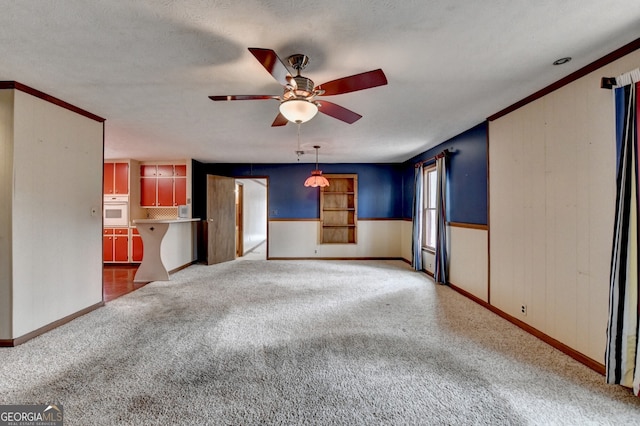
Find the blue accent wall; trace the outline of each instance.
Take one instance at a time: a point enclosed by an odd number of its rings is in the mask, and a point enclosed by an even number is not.
[[[402,173],[402,179],[404,184],[403,193],[403,206],[402,211],[405,218],[411,218],[412,212],[414,165],[419,162],[433,157],[445,149],[450,150],[447,188],[447,221],[486,225],[487,221],[487,123],[484,122],[411,159],[404,163],[405,167]]]
[[[452,152],[449,160],[447,206],[447,221],[487,225],[487,122],[480,124],[421,154],[403,163],[391,164],[359,164],[354,163],[320,164],[319,168],[326,174],[341,174],[354,173],[358,175],[358,217],[362,219],[411,219],[412,213],[414,166],[417,162],[431,158],[446,149]],[[195,217],[206,217],[206,174],[243,178],[253,177],[268,178],[269,219],[319,219],[319,189],[303,187],[303,183],[315,167],[313,163],[273,164],[234,164],[212,163],[206,164],[193,161],[193,209]]]
[[[195,200],[199,198],[206,199],[206,174],[243,178],[253,177],[267,177],[269,184],[268,192],[269,200],[268,219],[319,219],[319,189],[304,187],[303,183],[315,167],[315,164],[223,164],[209,163],[197,168],[199,176],[194,174],[194,216],[205,217],[206,207],[203,202],[198,204],[200,210],[196,211]],[[358,218],[363,219],[402,219],[402,164],[352,164],[348,163],[322,164],[318,167],[326,174],[349,174],[354,173],[358,175]]]

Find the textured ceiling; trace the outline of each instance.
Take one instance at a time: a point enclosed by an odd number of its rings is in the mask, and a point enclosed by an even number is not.
[[[297,125],[270,128],[279,108],[276,100],[212,102],[207,95],[248,94],[281,94],[282,88],[247,50],[248,46],[274,49],[283,60],[294,52],[309,55],[310,62],[303,74],[318,83],[379,68],[384,69],[389,85],[325,98],[364,116],[351,126],[321,113],[300,128],[300,146],[308,152],[299,161],[313,163],[312,145],[321,145],[320,162],[401,162],[483,121],[485,118],[620,47],[640,37],[640,1],[636,0],[402,0],[290,0],[284,1],[208,0],[84,1],[0,0],[0,80],[15,80],[106,118],[105,157],[147,160],[190,158],[205,162],[284,163],[297,161]],[[563,66],[551,66],[553,60],[570,55],[574,60]]]

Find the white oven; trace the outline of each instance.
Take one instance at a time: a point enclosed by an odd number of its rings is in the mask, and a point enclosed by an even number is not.
[[[129,226],[128,201],[128,196],[104,196],[103,213],[103,227],[112,227]]]

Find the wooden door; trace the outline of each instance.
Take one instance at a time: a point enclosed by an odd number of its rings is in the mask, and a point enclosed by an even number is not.
[[[235,179],[233,178],[210,175],[207,175],[207,265],[215,264],[235,259]]]

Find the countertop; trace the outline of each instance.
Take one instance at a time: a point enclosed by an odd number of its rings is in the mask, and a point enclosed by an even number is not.
[[[167,223],[169,224],[174,223],[195,222],[201,220],[198,218],[180,218],[176,219],[136,219],[131,222],[134,224],[144,224],[163,223]]]

